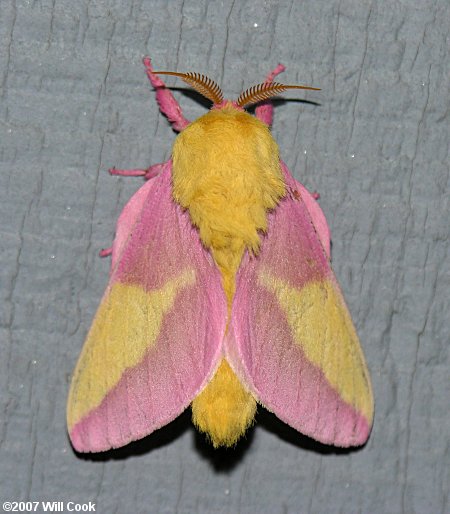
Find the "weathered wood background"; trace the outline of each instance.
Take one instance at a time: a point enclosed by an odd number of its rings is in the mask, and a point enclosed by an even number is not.
[[[449,495],[449,286],[449,46],[450,6],[447,0],[372,1],[350,0],[266,1],[48,0],[2,0],[0,35],[1,131],[0,144],[1,282],[0,339],[0,500],[95,501],[97,512],[170,513],[437,513],[450,511]],[[322,93],[288,93],[276,105],[273,132],[289,168],[309,189],[318,191],[333,234],[333,261],[358,329],[372,375],[376,404],[375,428],[366,447],[355,451],[330,450],[298,435],[269,414],[261,411],[257,424],[235,451],[214,452],[193,429],[188,413],[142,442],[109,454],[85,457],[74,455],[65,432],[65,405],[69,378],[108,277],[108,260],[98,259],[98,249],[109,246],[119,212],[142,180],[109,177],[107,167],[144,167],[168,158],[175,135],[166,119],[160,115],[140,60],[148,53],[158,68],[206,73],[221,84],[227,97],[235,97],[244,88],[258,82],[280,61],[288,67],[280,80],[321,86]],[[190,120],[205,112],[205,103],[178,88],[175,93]]]

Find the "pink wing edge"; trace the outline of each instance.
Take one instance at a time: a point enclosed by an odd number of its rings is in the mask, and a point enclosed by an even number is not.
[[[258,341],[252,308],[255,299],[249,291],[249,285],[255,281],[256,260],[245,254],[236,282],[236,292],[232,310],[231,327],[227,334],[225,344],[225,354],[236,373],[265,408],[277,415],[280,419],[300,432],[324,444],[346,447],[363,445],[370,435],[371,424],[350,405],[344,402],[328,382],[321,369],[308,360],[299,346],[294,344],[285,316],[271,294],[260,287],[258,291],[261,312],[271,311],[271,318],[265,325],[268,336],[265,341]],[[324,215],[318,203],[305,187],[293,178],[287,166],[280,162],[288,191],[298,191],[299,195],[289,198],[270,215],[267,242],[270,238],[271,231],[286,231],[288,224],[294,225],[290,209],[303,203],[308,213],[303,212],[301,222],[310,239],[318,241],[310,257],[319,261],[323,272],[335,285],[340,295],[340,290],[329,265],[330,251],[330,231]],[[287,341],[291,344],[284,344],[283,367],[273,340]],[[281,257],[281,276],[292,277],[297,273],[283,262]],[[292,389],[297,391],[297,399],[291,396]],[[271,250],[279,254],[280,247]],[[265,251],[264,241],[261,254]],[[304,393],[299,400],[300,391]],[[310,270],[303,270],[306,275]]]
[[[188,213],[175,204],[171,195],[171,161],[168,161],[160,175],[150,180],[137,191],[125,206],[118,220],[112,255],[110,282],[103,298],[103,302],[113,284],[120,279],[120,267],[130,249],[132,233],[140,225],[148,222],[143,218],[156,219],[159,215],[164,216],[164,226],[157,232],[167,240],[175,231],[178,239],[169,243],[174,245],[172,256],[171,269],[179,271],[195,262],[196,282],[193,286],[179,292],[172,309],[166,313],[158,338],[152,349],[148,350],[139,364],[125,370],[116,386],[107,393],[100,404],[75,424],[69,434],[74,448],[80,452],[98,452],[120,447],[146,436],[170,422],[183,412],[214,375],[223,352],[223,338],[226,326],[227,308],[219,273],[212,259],[200,242],[197,231],[191,224]],[[161,265],[161,270],[153,269],[152,274],[161,284],[168,277],[161,258],[156,266]],[[180,229],[174,231],[171,223],[176,223]],[[149,226],[148,240],[152,237],[152,227]],[[146,265],[154,268],[155,261]],[[160,204],[156,192],[159,188]],[[153,246],[157,247],[160,241],[156,241]],[[156,211],[149,215],[149,209]]]

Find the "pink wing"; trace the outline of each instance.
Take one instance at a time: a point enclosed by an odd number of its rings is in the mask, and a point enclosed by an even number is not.
[[[324,216],[307,192],[292,178],[286,166],[282,163],[288,194],[270,216],[269,227],[258,257],[244,257],[237,279],[237,286],[232,308],[231,328],[226,341],[226,354],[233,368],[261,403],[281,419],[299,431],[324,443],[340,446],[362,445],[369,435],[373,417],[373,404],[370,381],[358,339],[328,259],[329,233]]]
[[[67,411],[70,438],[76,451],[94,452],[122,446],[133,440],[141,438],[171,421],[187,407],[213,374],[222,351],[222,342],[226,324],[227,308],[219,273],[212,259],[202,246],[187,214],[171,198],[171,165],[169,161],[161,174],[148,182],[132,197],[119,218],[113,249],[112,271],[109,284],[98,310],[73,376]]]

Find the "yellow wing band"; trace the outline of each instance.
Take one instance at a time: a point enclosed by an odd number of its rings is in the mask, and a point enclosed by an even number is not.
[[[286,282],[262,271],[259,275],[259,283],[275,295],[285,315],[296,343],[300,345],[308,360],[321,369],[329,383],[340,395],[344,401],[357,409],[371,423],[373,416],[373,401],[370,380],[361,347],[351,319],[341,296],[332,282],[328,280],[309,282],[300,289],[293,287]]]
[[[67,416],[69,429],[90,411],[99,406],[105,396],[119,381],[125,370],[138,364],[144,357],[147,350],[154,345],[160,332],[163,319],[166,313],[171,309],[180,290],[195,283],[195,271],[187,270],[158,289],[149,292],[136,285],[115,283],[99,307],[92,327],[88,335],[74,373],[69,395]]]

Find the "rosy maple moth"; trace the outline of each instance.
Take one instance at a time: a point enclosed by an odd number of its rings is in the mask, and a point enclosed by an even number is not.
[[[110,170],[116,175],[141,175],[148,179],[125,206],[118,221],[112,249],[102,253],[112,255],[110,280],[74,371],[68,400],[67,417],[69,436],[77,452],[96,452],[116,448],[143,437],[167,424],[191,405],[194,425],[216,446],[234,446],[252,423],[259,403],[295,429],[323,443],[345,447],[364,444],[370,433],[373,416],[373,401],[370,380],[358,338],[340,290],[330,266],[330,236],[327,222],[315,198],[293,177],[279,156],[279,149],[269,130],[274,109],[267,99],[289,88],[315,89],[303,86],[286,86],[272,81],[285,68],[280,64],[263,83],[246,90],[236,101],[224,100],[218,84],[198,73],[154,72],[149,58],[143,60],[161,110],[180,134],[176,138],[170,160],[143,170]],[[209,112],[190,124],[183,116],[181,108],[157,74],[177,75],[214,103]],[[252,117],[243,106],[260,102]]]

